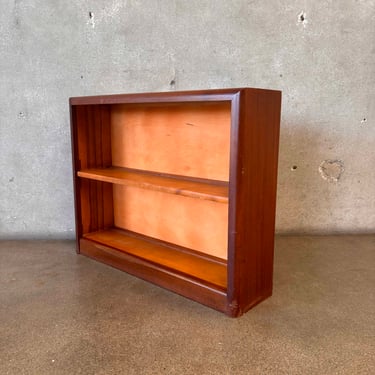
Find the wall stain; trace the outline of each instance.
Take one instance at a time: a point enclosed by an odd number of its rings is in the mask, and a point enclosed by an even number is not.
[[[297,24],[302,24],[304,28],[307,26],[308,21],[306,17],[306,14],[303,10],[298,16],[298,20]]]
[[[13,9],[14,21],[15,27],[18,28],[20,27],[20,22],[21,24],[19,11],[20,9],[19,0],[14,0],[14,5]]]
[[[344,171],[344,163],[340,160],[335,160],[327,159],[322,162],[319,167],[319,172],[322,178],[330,182],[338,182],[342,175]]]
[[[90,11],[88,14],[89,15],[89,19],[87,23],[88,24],[92,26],[92,28],[95,28],[95,17],[94,13]]]

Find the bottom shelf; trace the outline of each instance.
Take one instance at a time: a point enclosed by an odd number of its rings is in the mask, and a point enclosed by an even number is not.
[[[227,288],[227,266],[224,260],[197,252],[171,245],[126,231],[114,228],[112,229],[89,233],[84,235],[84,240],[81,240],[81,252],[85,253],[84,245],[89,241],[95,244],[104,245],[107,252],[112,249],[117,252],[118,257],[121,253],[136,259],[143,261],[143,266],[151,265],[156,266],[159,272],[165,271],[171,275],[181,276],[186,280],[191,279],[192,282],[197,282],[220,291],[225,292]],[[131,272],[131,269],[125,269],[129,272],[141,277],[140,272]],[[106,262],[116,267],[118,265]],[[147,275],[142,278],[149,279]],[[112,252],[112,256],[117,254]]]

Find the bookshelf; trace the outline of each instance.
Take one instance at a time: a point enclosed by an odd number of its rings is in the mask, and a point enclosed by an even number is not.
[[[234,317],[242,314],[272,294],[272,282],[277,166],[281,95],[280,91],[245,88],[216,90],[76,97],[70,99],[77,244],[78,252],[163,287]]]

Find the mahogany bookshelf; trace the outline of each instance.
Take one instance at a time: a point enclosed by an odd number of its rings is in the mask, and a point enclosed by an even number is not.
[[[272,282],[278,149],[281,97],[280,91],[246,88],[214,90],[113,95],[70,98],[77,247],[77,252],[120,269],[232,316],[239,316],[272,294]]]

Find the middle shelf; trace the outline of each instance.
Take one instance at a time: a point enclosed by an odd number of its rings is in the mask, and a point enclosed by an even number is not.
[[[95,168],[83,169],[77,172],[78,177],[100,181],[123,185],[139,187],[140,188],[164,192],[172,194],[207,200],[222,203],[228,203],[228,182],[206,180],[190,179],[184,177],[172,176],[168,176],[150,172],[118,167],[110,167],[108,168]]]

